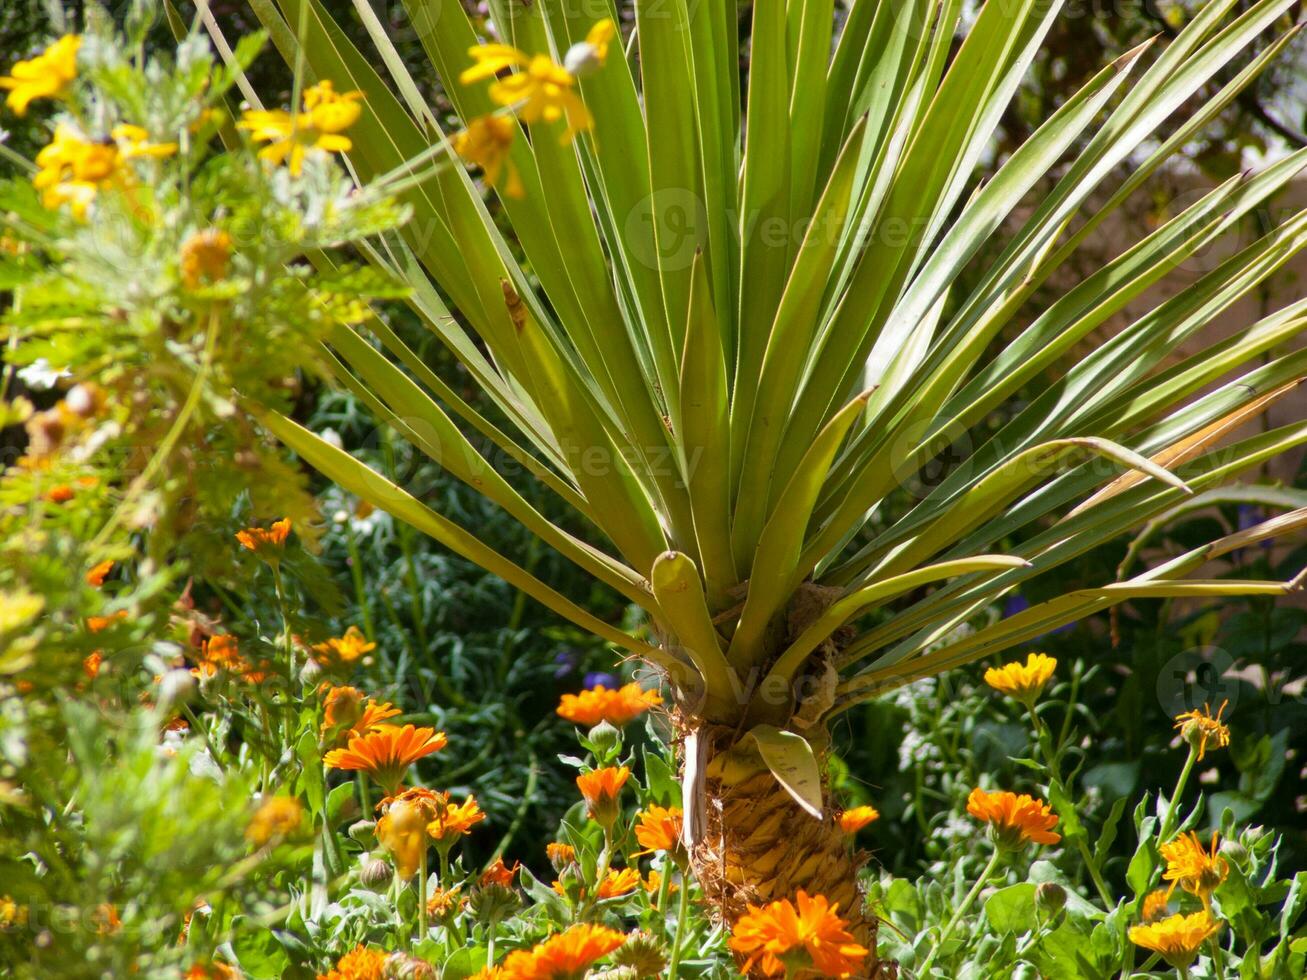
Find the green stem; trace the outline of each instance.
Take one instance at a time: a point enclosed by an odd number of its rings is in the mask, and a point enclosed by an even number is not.
[[[1179,800],[1183,793],[1197,758],[1197,751],[1194,746],[1190,746],[1188,756],[1179,777],[1162,823],[1159,829],[1158,842],[1165,842],[1170,836],[1174,829],[1174,822]]]
[[[667,902],[670,892],[672,862],[669,855],[664,855],[662,866],[662,877],[656,903],[656,909],[659,921],[667,938],[671,938],[666,922],[666,914]]]
[[[684,936],[687,921],[689,917],[689,880],[682,879],[678,908],[676,930],[672,943],[671,956],[667,976],[668,980],[678,980],[678,973],[682,952]]]
[[[1212,949],[1213,969],[1216,980],[1225,980],[1226,975],[1224,958],[1224,954],[1218,938],[1214,935],[1209,941]]]
[[[992,875],[1002,856],[1002,850],[995,846],[993,854],[981,874],[945,926],[919,971],[919,975],[924,978],[928,976],[929,969],[958,924],[968,911]]]
[[[419,904],[419,942],[424,941],[428,933],[427,887],[428,871],[428,849],[424,843],[420,851],[418,892]],[[444,878],[442,874],[440,886],[444,888]]]
[[[355,773],[355,779],[362,811],[362,819],[373,819],[373,812],[370,791],[365,777],[361,771]]]
[[[1051,731],[1046,727],[1032,704],[1027,705],[1035,732],[1036,741],[1043,756],[1050,780],[1059,791],[1059,798],[1067,801],[1067,805],[1074,808],[1074,801],[1061,777],[1057,756],[1051,741]],[[1078,851],[1104,906],[1106,911],[1110,911],[1117,905],[1103,878],[1097,862],[1089,848],[1084,833],[1075,835],[1074,842]]]

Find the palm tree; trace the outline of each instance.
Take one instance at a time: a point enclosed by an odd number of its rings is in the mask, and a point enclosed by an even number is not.
[[[339,484],[499,575],[556,612],[667,673],[681,753],[687,836],[703,890],[729,922],[750,902],[821,891],[852,914],[861,937],[875,939],[850,852],[823,784],[830,720],[882,693],[1005,649],[1129,598],[1284,593],[1297,583],[1192,580],[1207,559],[1307,524],[1307,511],[1291,511],[1117,581],[1071,592],[984,626],[994,602],[1098,546],[1220,494],[1241,473],[1307,440],[1302,422],[1234,439],[1236,429],[1307,378],[1307,352],[1290,347],[1307,324],[1304,299],[1176,361],[1168,357],[1307,243],[1307,212],[1290,217],[1161,302],[1149,288],[1232,234],[1307,164],[1303,151],[1222,183],[1088,275],[1036,306],[1092,233],[1261,72],[1297,32],[1282,23],[1294,0],[1211,0],[1168,43],[1144,45],[1107,65],[980,183],[977,168],[1061,4],[990,0],[971,16],[962,0],[841,0],[719,1],[490,2],[503,42],[571,66],[560,91],[579,93],[594,125],[570,142],[561,123],[493,100],[484,78],[460,79],[480,38],[460,3],[405,2],[413,25],[458,117],[510,119],[508,161],[521,186],[487,192],[450,153],[446,134],[368,3],[355,2],[372,47],[360,51],[314,0],[250,0],[282,54],[306,75],[365,93],[349,162],[363,184],[378,180],[413,210],[404,234],[377,240],[369,257],[411,287],[410,303],[507,421],[481,415],[378,318],[334,333],[327,344],[338,378],[389,425],[557,550],[647,613],[646,639],[597,618],[376,472],[282,416],[266,419],[275,434]],[[578,536],[549,521],[474,447],[472,436],[496,447],[566,501],[595,533]],[[632,20],[608,51],[577,46],[608,16]],[[947,450],[957,462],[932,487],[917,477]],[[1098,329],[1114,317],[1128,322],[1109,339]],[[1261,38],[1262,53],[1234,63]]]

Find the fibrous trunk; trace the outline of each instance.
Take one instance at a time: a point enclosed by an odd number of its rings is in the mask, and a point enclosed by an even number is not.
[[[697,736],[708,741],[703,789],[706,806],[704,831],[690,854],[694,871],[708,903],[729,926],[748,910],[748,906],[794,897],[799,890],[822,895],[839,906],[839,915],[849,921],[849,928],[859,943],[870,950],[862,976],[876,980],[890,980],[895,975],[891,964],[879,964],[875,956],[877,920],[865,910],[865,898],[857,875],[869,855],[852,851],[849,835],[843,832],[829,803],[819,819],[801,807],[765,765],[740,764],[749,754],[731,751],[736,730],[714,726],[699,727]]]

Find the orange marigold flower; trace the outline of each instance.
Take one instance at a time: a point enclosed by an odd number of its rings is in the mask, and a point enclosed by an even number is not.
[[[1213,831],[1210,848],[1205,850],[1197,834],[1192,831],[1158,847],[1160,854],[1168,864],[1162,878],[1171,883],[1166,895],[1168,900],[1178,884],[1185,891],[1198,897],[1205,907],[1209,907],[1211,894],[1227,879],[1229,871],[1228,861],[1218,854],[1219,834]]]
[[[243,547],[267,557],[279,557],[291,530],[291,522],[289,518],[283,518],[273,523],[270,528],[250,527],[236,533],[237,540]]]
[[[516,862],[512,867],[507,866],[503,860],[502,856],[498,856],[495,860],[481,875],[478,882],[479,886],[484,888],[494,884],[505,887],[511,887],[517,874],[521,867],[520,862]]]
[[[578,776],[576,780],[577,785],[588,806],[590,816],[602,825],[609,826],[616,818],[618,811],[618,801],[622,788],[630,777],[629,767],[623,766],[619,768],[609,767],[592,771]]]
[[[60,484],[51,488],[46,495],[46,500],[51,503],[58,504],[63,504],[73,499],[75,495],[75,491],[71,486],[64,484]]]
[[[120,610],[107,616],[91,616],[87,618],[87,628],[92,633],[99,633],[126,619],[128,615],[127,610]]]
[[[93,566],[85,575],[85,580],[87,584],[97,588],[102,586],[106,578],[113,568],[115,563],[111,560],[105,560]]]
[[[556,711],[561,717],[583,727],[592,727],[602,722],[620,727],[640,716],[650,708],[662,704],[662,698],[657,692],[645,690],[634,682],[612,691],[601,684],[577,694],[564,694]]]
[[[656,851],[671,851],[676,849],[680,841],[683,813],[682,809],[678,807],[666,808],[653,804],[639,814],[635,828],[635,836],[640,844],[645,850],[639,853],[652,853]]]
[[[446,735],[431,728],[417,728],[411,724],[401,726],[381,724],[365,734],[351,738],[346,748],[331,750],[323,759],[329,768],[365,771],[393,796],[408,768],[415,761],[442,749],[448,744]]]
[[[748,957],[743,972],[747,972],[756,966],[762,974],[769,976],[830,977],[850,977],[859,970],[869,951],[857,943],[847,928],[848,922],[837,915],[838,903],[832,905],[821,895],[810,897],[800,889],[794,902],[784,899],[761,907],[750,904],[748,912],[736,922],[730,944],[733,950]],[[805,955],[812,968],[789,974],[786,966],[799,955]]]
[[[629,894],[642,884],[641,877],[637,869],[625,868],[620,870],[609,869],[605,877],[599,884],[597,890],[597,897],[601,900],[618,897]]]
[[[1009,663],[999,668],[991,668],[985,671],[984,680],[991,687],[1031,706],[1042,692],[1057,666],[1057,660],[1042,653],[1029,654],[1024,665],[1018,662]]]
[[[192,965],[185,975],[185,980],[239,980],[240,975],[232,966],[216,961]]]
[[[103,660],[103,656],[102,651],[96,650],[83,659],[82,665],[83,671],[87,679],[94,679],[99,675]]]
[[[1062,837],[1051,829],[1058,824],[1058,817],[1052,813],[1048,805],[1025,794],[1019,796],[1007,791],[991,793],[976,787],[968,798],[967,813],[988,824],[996,844],[1009,849],[1015,849],[1029,842],[1041,844],[1057,844]]]
[[[251,671],[250,664],[240,654],[237,638],[229,634],[220,634],[204,639],[202,650],[197,660],[198,666],[191,672],[198,676],[212,677],[220,670],[236,674],[245,674]]]
[[[1146,896],[1143,905],[1141,914],[1145,923],[1154,922],[1166,916],[1168,909],[1170,891],[1155,890]]]
[[[485,814],[479,807],[474,796],[470,796],[461,804],[449,803],[447,797],[437,809],[427,828],[428,835],[440,846],[448,847],[460,837],[469,834],[473,826],[485,819]]]
[[[615,950],[625,942],[626,936],[622,933],[607,927],[593,924],[580,924],[550,938],[531,949],[510,953],[501,966],[499,976],[516,980],[569,980],[579,977],[597,961]]]
[[[1135,944],[1158,954],[1176,970],[1185,970],[1192,964],[1202,944],[1221,930],[1221,923],[1213,919],[1207,909],[1188,915],[1178,914],[1154,923],[1132,926],[1129,930],[1129,939]]]
[[[645,891],[650,895],[654,895],[660,890],[662,883],[662,874],[656,869],[651,869],[648,874],[644,884]],[[679,886],[673,882],[669,886],[669,893],[675,893]]]
[[[324,685],[326,692],[324,699],[324,718],[320,734],[325,737],[334,731],[339,739],[345,740],[352,736],[361,736],[388,719],[400,715],[400,711],[388,702],[380,703],[370,699],[364,701],[365,695],[355,687]]]
[[[387,957],[385,952],[366,948],[360,945],[340,958],[334,968],[325,974],[319,974],[316,980],[382,980]]]
[[[842,830],[848,834],[853,834],[880,818],[880,814],[873,806],[863,805],[844,810],[839,817],[839,823]]]
[[[1228,699],[1222,703],[1214,717],[1211,713],[1209,704],[1205,704],[1201,710],[1193,710],[1182,713],[1175,718],[1175,728],[1179,730],[1182,738],[1190,745],[1198,749],[1198,761],[1203,761],[1209,742],[1219,748],[1226,748],[1230,742],[1230,730],[1220,719],[1228,703]]]
[[[299,801],[292,797],[276,796],[268,799],[262,803],[251,819],[246,831],[246,838],[257,846],[263,846],[274,840],[284,839],[298,831],[302,823],[303,809]]]
[[[375,649],[377,644],[368,641],[362,632],[355,626],[350,626],[342,636],[329,639],[322,643],[315,644],[312,649],[323,656],[330,662],[339,664],[355,662],[363,655]]]

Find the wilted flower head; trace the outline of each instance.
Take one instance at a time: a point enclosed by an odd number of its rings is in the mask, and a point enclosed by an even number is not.
[[[375,831],[378,842],[390,855],[395,865],[396,872],[401,879],[408,880],[418,871],[423,856],[429,844],[426,828],[444,799],[442,795],[418,787],[382,801],[378,808],[383,812],[376,824]]]
[[[497,856],[495,860],[481,875],[478,880],[479,886],[483,888],[492,885],[511,887],[521,866],[519,861],[510,867],[505,864],[502,856]]]
[[[1007,791],[988,792],[976,787],[968,798],[967,813],[990,825],[992,837],[998,846],[1013,850],[1030,842],[1041,844],[1057,844],[1062,837],[1051,829],[1058,824],[1058,817],[1050,811],[1048,804],[1024,794],[1017,795]]]
[[[1196,748],[1198,761],[1203,761],[1209,742],[1219,748],[1226,748],[1230,742],[1230,730],[1220,719],[1228,703],[1228,699],[1222,703],[1215,716],[1211,715],[1210,706],[1205,703],[1201,710],[1191,710],[1176,716],[1176,728],[1187,743]]]
[[[822,895],[810,897],[801,889],[794,900],[784,899],[762,906],[748,905],[748,912],[735,923],[729,947],[746,957],[745,973],[755,968],[764,976],[849,977],[859,970],[870,951],[857,943],[847,928],[848,922],[838,916],[838,904],[831,905]],[[797,973],[791,973],[786,967],[800,957],[804,962]]]
[[[1192,832],[1180,835],[1172,841],[1160,845],[1159,852],[1167,864],[1163,879],[1171,883],[1167,893],[1168,900],[1177,884],[1185,891],[1198,897],[1205,906],[1209,906],[1212,892],[1224,882],[1229,872],[1229,865],[1225,858],[1218,854],[1219,834],[1213,831],[1209,850],[1204,848],[1196,833]]]

